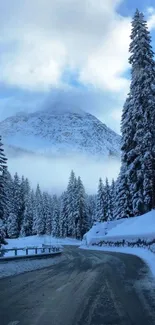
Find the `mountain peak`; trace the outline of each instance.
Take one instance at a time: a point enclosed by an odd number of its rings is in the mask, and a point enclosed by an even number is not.
[[[37,154],[41,154],[51,156],[58,156],[82,154],[94,157],[110,157],[108,156],[120,157],[120,136],[113,131],[100,121],[94,116],[76,108],[72,108],[67,105],[62,108],[58,102],[57,105],[47,109],[28,114],[24,113],[8,118],[0,123],[1,133],[4,143],[13,148],[28,151]]]

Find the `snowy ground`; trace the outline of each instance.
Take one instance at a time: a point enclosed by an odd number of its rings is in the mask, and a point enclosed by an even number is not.
[[[82,243],[81,248],[86,249],[106,251],[116,252],[120,252],[135,255],[141,258],[150,268],[155,277],[155,245],[150,242],[155,240],[155,210],[153,210],[141,216],[128,219],[124,219],[112,222],[97,223],[91,228],[89,232],[84,235],[84,238]],[[128,247],[129,244],[139,240],[145,241],[144,242],[143,248],[135,247]],[[124,245],[119,247],[117,245],[120,241],[124,241]],[[109,247],[112,242],[113,246]],[[149,245],[145,247],[145,243]],[[149,251],[150,248],[153,252]]]
[[[58,246],[63,245],[75,245],[79,246],[81,242],[75,239],[67,238],[62,239],[58,238],[55,238],[51,236],[45,235],[41,236],[36,236],[22,237],[15,239],[7,239],[8,245],[2,246],[6,249],[11,248],[20,248],[37,246],[41,247],[42,245],[42,244]]]

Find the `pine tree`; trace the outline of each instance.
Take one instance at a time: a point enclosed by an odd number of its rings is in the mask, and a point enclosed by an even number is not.
[[[18,216],[18,220],[20,231],[23,224],[23,220],[25,217],[25,208],[26,210],[28,209],[27,205],[27,201],[28,199],[30,203],[30,186],[29,182],[27,178],[25,179],[23,175],[20,183],[20,207]],[[26,213],[27,215],[27,210]]]
[[[21,208],[21,198],[20,183],[21,185],[20,179],[17,173],[15,173],[13,183],[13,202],[14,200],[13,207],[13,212],[16,217],[17,217],[18,223],[18,235],[20,234],[21,226],[21,218],[20,214]]]
[[[60,207],[60,237],[67,237],[68,235],[68,208],[67,210],[68,204],[68,199],[67,192],[64,192],[61,197],[60,202],[61,202]]]
[[[88,210],[86,196],[85,190],[82,182],[80,177],[78,177],[77,184],[77,209],[78,213],[76,223],[75,234],[77,239],[82,239],[84,234],[89,230],[88,215]]]
[[[17,216],[13,213],[10,213],[10,214],[8,218],[7,225],[7,233],[10,239],[11,238],[17,238],[19,234],[18,227],[18,220]]]
[[[35,209],[33,219],[33,234],[42,235],[45,233],[45,221],[43,213],[43,200],[41,190],[39,185],[37,185],[37,187],[35,195]]]
[[[52,224],[52,236],[55,237],[59,237],[60,235],[60,221],[59,223],[60,217],[60,201],[59,201],[57,196],[55,194],[53,197],[53,209]]]
[[[128,218],[132,216],[131,213],[132,210],[131,205],[131,197],[129,189],[128,180],[128,179],[125,172],[123,171],[123,167],[122,165],[120,174],[116,182],[116,198],[114,212],[115,219],[117,219]]]
[[[114,179],[112,179],[111,187],[110,187],[111,203],[111,217],[110,219],[111,221],[115,219],[115,213],[114,213],[116,202],[116,185]]]
[[[47,235],[51,235],[52,231],[52,225],[53,209],[53,202],[51,196],[47,193],[43,193],[43,212],[46,225],[46,230],[45,230]]]
[[[7,221],[10,213],[13,212],[13,207],[14,203],[13,196],[13,180],[10,173],[9,173],[7,169],[5,169],[3,173],[4,181],[4,189],[5,203],[3,212],[3,216],[4,230],[7,237]]]
[[[6,231],[4,231],[2,226],[1,225],[0,223],[0,249],[3,244],[5,244],[3,245],[7,244],[6,240],[5,239],[5,235],[6,237],[5,232]]]
[[[20,234],[24,237],[24,236],[28,236],[32,235],[33,218],[33,206],[32,197],[31,193],[27,194],[27,197],[24,198],[24,208],[23,217],[23,221]]]
[[[96,220],[96,209],[97,195],[87,195],[87,204],[88,208],[89,220],[90,228]]]
[[[76,204],[75,200],[76,192],[76,179],[75,175],[73,171],[71,171],[71,175],[70,176],[68,185],[67,190],[67,205],[68,223],[68,236],[74,237],[75,235],[75,221],[76,215],[75,217],[76,211]]]
[[[112,220],[112,202],[111,191],[108,179],[106,177],[105,188],[105,194],[104,198],[105,204],[105,220],[107,221]]]
[[[155,73],[154,54],[151,45],[151,38],[143,14],[136,10],[136,12],[132,22],[132,28],[130,50],[131,55],[128,62],[131,64],[131,78],[130,92],[124,106],[121,125],[122,135],[122,165],[120,178],[122,183],[119,186],[119,193],[124,192],[125,194],[125,186],[129,195],[130,192],[131,200],[127,197],[123,215],[130,215],[131,216],[140,215],[150,210],[155,207],[155,127]],[[127,207],[127,200],[129,205]]]
[[[100,177],[99,182],[97,195],[96,212],[96,217],[97,221],[101,222],[106,221],[105,208],[105,192],[103,182],[101,178]]]
[[[4,210],[7,204],[5,192],[5,172],[7,168],[7,158],[5,156],[2,142],[1,141],[1,135],[0,137],[0,220],[3,220],[4,218]]]

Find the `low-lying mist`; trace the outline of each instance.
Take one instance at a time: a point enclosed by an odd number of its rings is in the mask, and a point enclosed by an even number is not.
[[[35,187],[39,183],[42,190],[47,190],[53,193],[60,194],[66,188],[71,170],[73,169],[76,175],[81,177],[86,189],[87,193],[92,194],[97,192],[98,181],[100,177],[104,180],[107,176],[110,182],[112,178],[116,179],[118,175],[120,167],[120,161],[113,158],[114,159],[105,159],[98,161],[96,161],[89,157],[73,156],[75,157],[48,157],[32,155],[27,154],[20,157],[9,157],[8,162],[9,171],[13,174],[17,171],[20,177],[23,175],[29,179],[32,186]]]

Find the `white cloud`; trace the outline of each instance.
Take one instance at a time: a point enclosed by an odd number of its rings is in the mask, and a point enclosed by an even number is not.
[[[110,0],[106,1],[98,0],[32,0],[18,1],[6,0],[1,9],[0,19],[1,37],[1,44],[3,45],[7,42],[7,50],[1,54],[0,63],[1,74],[0,79],[9,84],[31,89],[48,89],[52,86],[62,86],[63,73],[66,69],[78,71],[80,81],[86,84],[90,84],[98,88],[110,91],[126,93],[128,86],[128,81],[122,75],[128,66],[128,55],[129,33],[130,27],[129,23],[130,19],[120,16],[116,11],[117,6],[122,0]],[[10,8],[9,12],[5,10],[5,6]],[[11,51],[8,50],[12,43]]]
[[[128,52],[130,32],[130,21],[126,19],[120,19],[122,18],[116,20],[112,30],[106,40],[101,44],[100,48],[93,52],[88,58],[86,66],[81,73],[81,80],[87,82],[91,82],[94,86],[98,86],[99,88],[103,88],[107,90],[115,91],[119,91],[127,93],[127,89],[129,88],[129,84],[128,80],[124,77],[122,77],[122,73],[128,68]]]
[[[147,10],[148,16],[149,14],[148,21],[148,26],[150,30],[155,28],[155,8],[151,7],[150,6]]]

